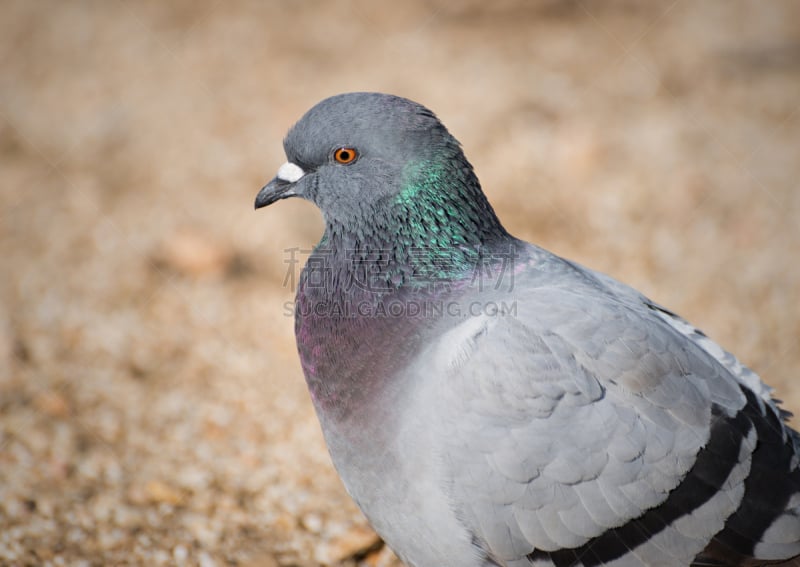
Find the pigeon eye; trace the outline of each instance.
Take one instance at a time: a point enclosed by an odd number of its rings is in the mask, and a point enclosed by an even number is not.
[[[354,148],[346,147],[342,147],[335,150],[333,156],[336,162],[346,165],[351,163],[355,161],[359,153]]]

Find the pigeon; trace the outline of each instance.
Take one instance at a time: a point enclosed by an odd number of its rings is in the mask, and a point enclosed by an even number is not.
[[[800,565],[800,435],[787,425],[787,415],[758,376],[687,321],[619,281],[511,236],[500,223],[459,143],[429,109],[408,99],[381,93],[347,93],[327,98],[309,110],[289,131],[283,143],[287,160],[255,198],[256,209],[293,196],[311,201],[323,212],[325,230],[298,279],[294,316],[298,355],[330,455],[345,487],[378,534],[406,565],[418,567],[641,566]]]

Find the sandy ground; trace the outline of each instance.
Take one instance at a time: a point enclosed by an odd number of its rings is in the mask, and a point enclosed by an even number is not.
[[[251,209],[255,193],[283,161],[281,137],[302,112],[326,95],[352,90],[380,90],[408,96],[433,108],[462,142],[492,201],[511,232],[629,282],[700,326],[765,377],[788,408],[800,412],[800,181],[800,5],[797,1],[611,2],[552,0],[449,3],[442,0],[403,2],[28,2],[0,2],[0,555],[1,565],[394,565],[392,554],[381,550],[332,470],[302,379],[286,304],[293,298],[290,247],[309,248],[321,234],[320,214],[305,202],[286,202],[256,213]]]

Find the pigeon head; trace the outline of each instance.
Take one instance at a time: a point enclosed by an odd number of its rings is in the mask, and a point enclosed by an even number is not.
[[[309,110],[290,130],[284,141],[287,162],[280,167],[276,176],[259,193],[254,204],[258,209],[281,199],[297,196],[315,203],[323,213],[327,236],[346,234],[348,243],[365,242],[390,235],[410,245],[441,246],[476,244],[487,234],[504,232],[481,190],[479,183],[458,142],[430,110],[412,101],[396,96],[377,93],[347,93],[325,99]]]

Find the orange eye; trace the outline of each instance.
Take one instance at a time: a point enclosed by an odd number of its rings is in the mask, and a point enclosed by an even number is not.
[[[333,156],[336,162],[346,165],[354,162],[358,155],[357,151],[353,148],[347,147],[343,147],[335,150]]]

